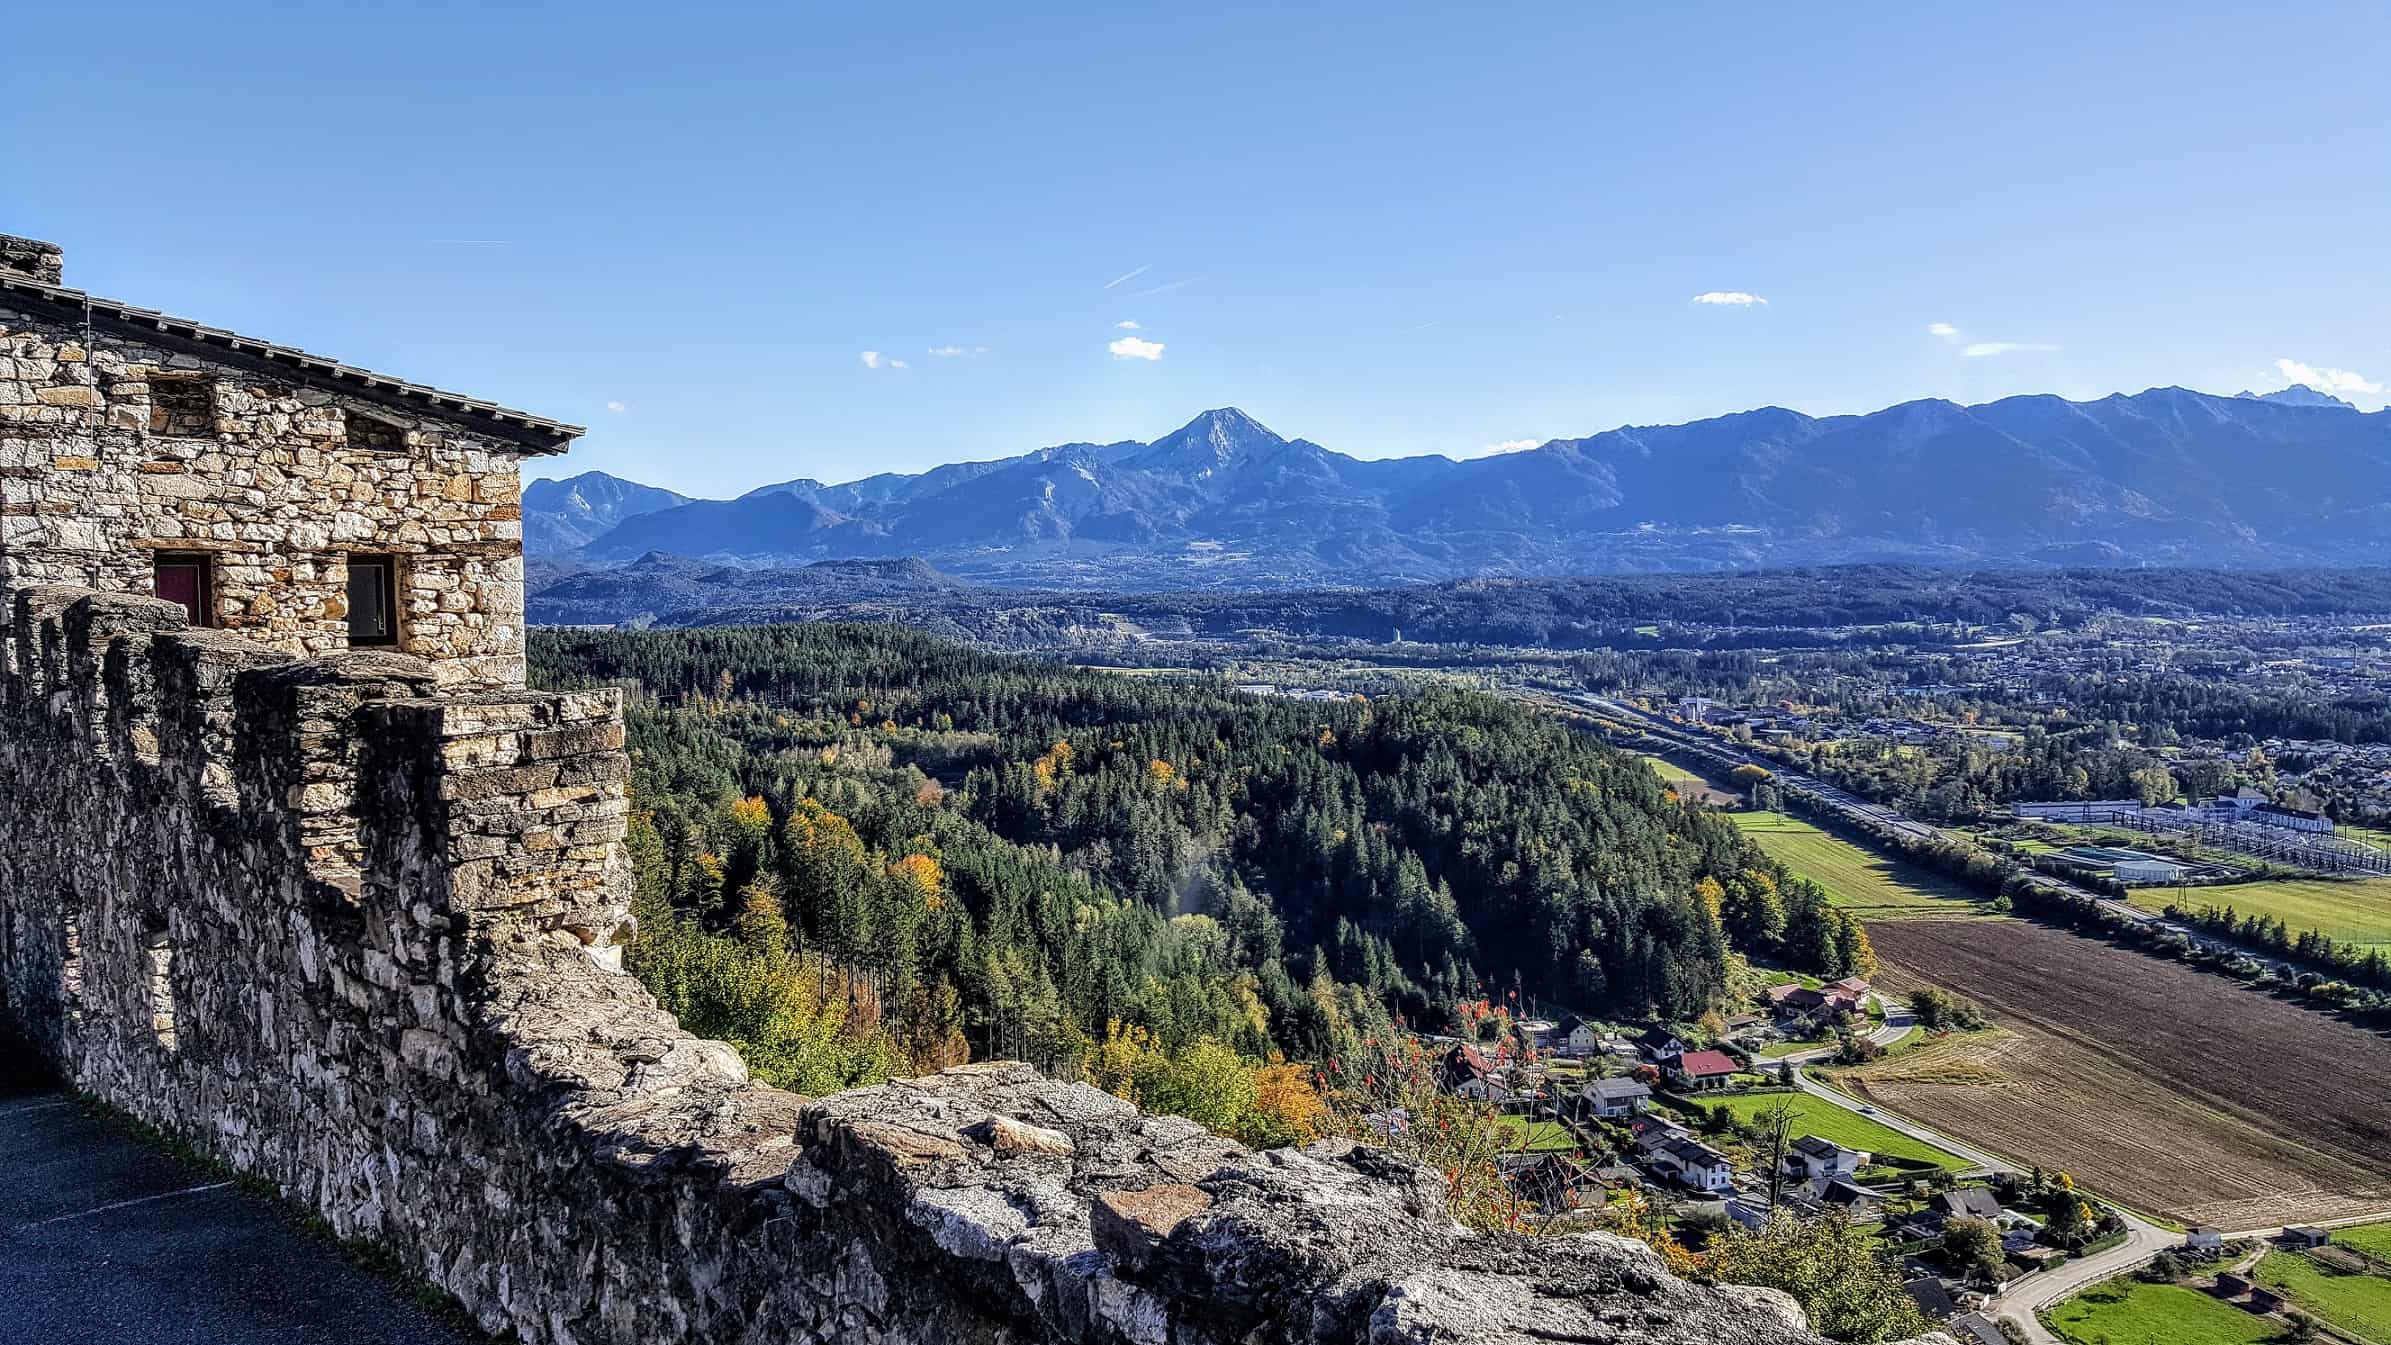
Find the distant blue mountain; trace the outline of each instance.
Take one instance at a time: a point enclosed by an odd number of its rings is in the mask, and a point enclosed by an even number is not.
[[[690,497],[593,471],[564,480],[538,480],[524,490],[524,537],[527,550],[536,555],[554,555],[572,551],[604,535],[627,518],[690,503]]]
[[[834,485],[796,479],[729,500],[656,504],[631,482],[572,491],[581,512],[550,523],[550,497],[526,495],[526,534],[534,550],[587,565],[621,565],[653,551],[751,567],[847,558],[923,557],[946,572],[980,581],[1083,587],[1236,587],[1433,580],[1489,573],[1556,574],[1884,561],[1991,564],[2173,563],[2248,567],[2391,561],[2391,413],[2366,413],[2310,389],[2229,398],[2169,387],[2082,403],[2028,395],[1971,407],[1927,399],[1864,415],[1817,418],[1773,407],[1676,426],[1628,427],[1485,459],[1359,459],[1277,434],[1235,408],[1207,412],[1153,443],[1070,444],[1009,458]]]

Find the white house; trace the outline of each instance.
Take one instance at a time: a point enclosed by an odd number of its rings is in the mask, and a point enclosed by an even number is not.
[[[1861,1151],[1853,1150],[1816,1136],[1802,1136],[1791,1143],[1783,1161],[1786,1172],[1803,1180],[1830,1180],[1851,1177],[1867,1156]]]
[[[1554,1049],[1569,1055],[1578,1056],[1593,1054],[1602,1048],[1602,1034],[1596,1026],[1579,1017],[1569,1016],[1558,1023],[1554,1038]]]
[[[1631,1116],[1643,1110],[1649,1103],[1652,1094],[1648,1086],[1631,1078],[1619,1077],[1593,1080],[1583,1090],[1586,1103],[1594,1115],[1609,1118]]]
[[[1656,1167],[1677,1177],[1687,1185],[1699,1190],[1714,1192],[1730,1190],[1733,1184],[1729,1159],[1714,1149],[1691,1138],[1680,1138],[1668,1142],[1653,1152],[1651,1160]]]

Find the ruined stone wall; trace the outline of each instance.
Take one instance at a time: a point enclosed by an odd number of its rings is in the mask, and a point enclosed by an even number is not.
[[[346,649],[348,557],[359,552],[397,556],[401,650],[432,660],[442,684],[496,689],[524,685],[519,446],[466,426],[241,367],[161,335],[145,341],[113,324],[90,325],[34,305],[0,306],[0,586],[73,585],[149,594],[153,557],[160,551],[205,553],[212,558],[215,624],[302,654]]]
[[[1669,1277],[1649,1249],[1598,1235],[1536,1242],[1465,1235],[1442,1212],[1440,1179],[1375,1150],[1336,1143],[1257,1154],[1176,1118],[1150,1117],[1103,1093],[1000,1062],[810,1101],[751,1082],[733,1051],[683,1032],[617,964],[626,918],[622,729],[613,693],[436,695],[433,669],[406,656],[357,652],[307,660],[220,632],[185,630],[179,607],[140,597],[41,587],[15,592],[0,712],[0,1003],[77,1086],[271,1182],[346,1237],[381,1242],[491,1327],[540,1345],[1082,1341],[1190,1345],[1248,1342],[1809,1341],[1778,1296],[1695,1287]]]

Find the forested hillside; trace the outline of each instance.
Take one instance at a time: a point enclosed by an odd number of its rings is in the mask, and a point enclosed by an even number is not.
[[[1431,1027],[1462,997],[1532,995],[1589,1012],[1693,1020],[1720,996],[1729,945],[1832,974],[1866,960],[1864,937],[1809,884],[1788,879],[1721,818],[1679,805],[1642,763],[1499,700],[1465,692],[1327,704],[1241,697],[1204,680],[1131,677],[995,656],[890,626],[799,625],[626,633],[539,632],[532,643],[535,678],[552,687],[618,682],[631,690],[635,857],[643,905],[636,967],[694,1027],[738,1041],[763,1072],[811,1088],[974,1056],[1006,1055],[1068,1069],[1120,1023],[1175,1059],[1206,1045],[1249,1060],[1333,1058],[1398,1015]]]

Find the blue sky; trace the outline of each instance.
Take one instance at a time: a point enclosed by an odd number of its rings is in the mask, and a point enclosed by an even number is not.
[[[2341,373],[2346,395],[2372,408],[2391,379],[2390,7],[2313,5],[2282,15],[2247,6],[1811,7],[1265,6],[273,6],[219,1],[203,6],[40,6],[9,18],[0,75],[20,118],[0,187],[0,228],[63,243],[72,284],[591,426],[568,463],[709,494],[802,475],[834,480],[1081,439],[1153,438],[1208,406],[1239,405],[1282,432],[1362,455],[1446,453],[1777,404],[1820,413],[2048,390],[2079,398],[2173,383],[2220,391],[2284,386],[2281,360]]]

